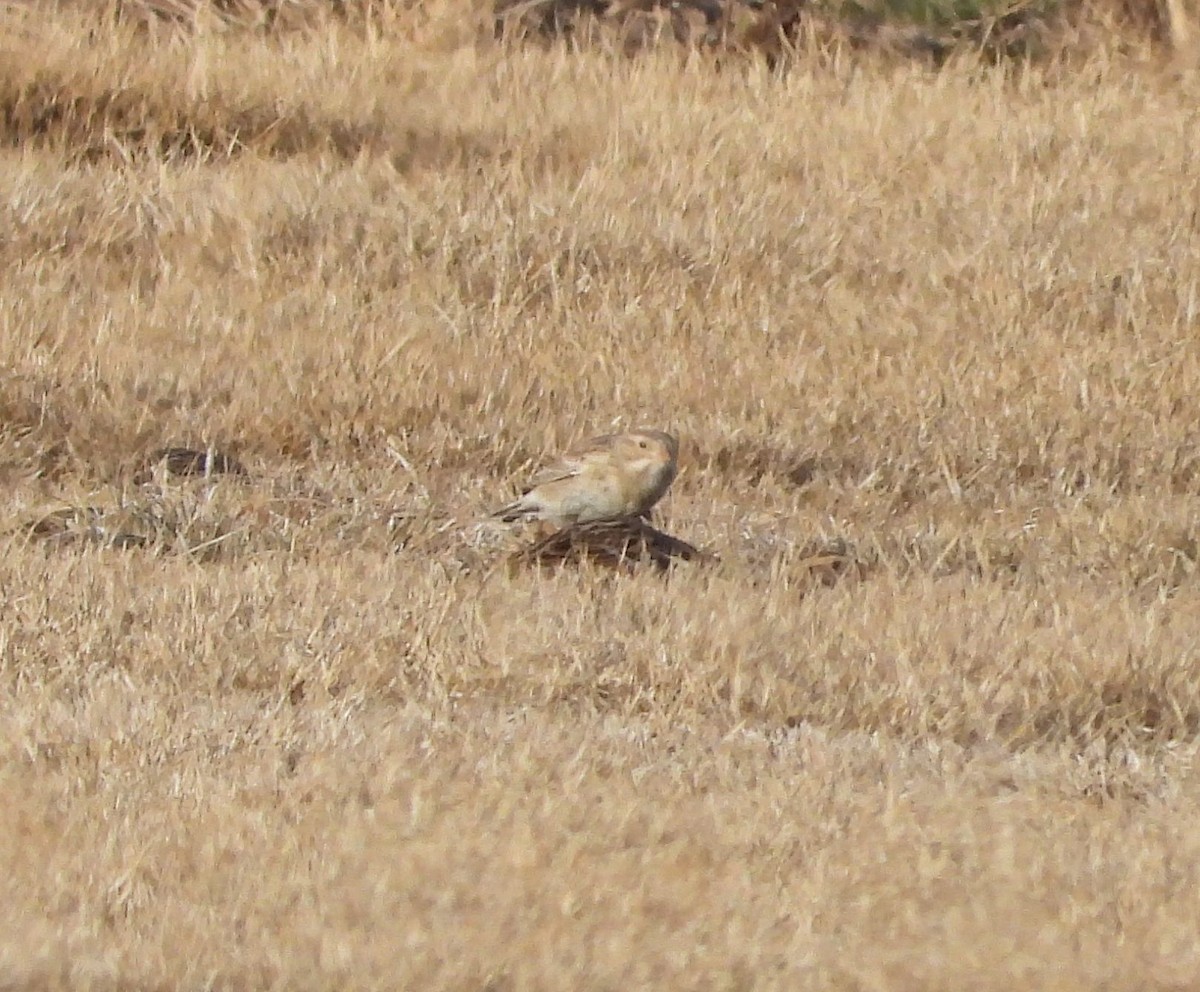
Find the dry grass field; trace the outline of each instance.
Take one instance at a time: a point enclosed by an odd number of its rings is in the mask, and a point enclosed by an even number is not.
[[[797,990],[1190,989],[1200,978],[1200,78],[1136,47],[1021,67],[954,58],[941,72],[903,60],[815,48],[780,67],[662,47],[632,58],[609,48],[494,42],[486,12],[449,0],[291,32],[114,21],[75,5],[6,4],[0,12],[0,819],[0,988],[21,989]],[[485,519],[542,458],[587,435],[643,424],[680,435],[682,471],[655,522],[720,558],[616,574],[591,563],[538,571],[508,559],[532,535]],[[244,471],[181,475],[151,456],[172,444],[223,452]]]

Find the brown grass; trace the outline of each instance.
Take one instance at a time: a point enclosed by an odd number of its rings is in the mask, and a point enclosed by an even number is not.
[[[1197,77],[1099,51],[1076,63],[989,68],[953,59],[944,71],[834,52],[770,73],[760,62],[490,43],[490,15],[449,1],[387,31],[342,19],[314,34],[202,29],[161,35],[75,7],[6,6],[0,14],[0,267],[0,674],[2,966],[6,987],[300,989],[1170,989],[1200,983],[1194,924],[1200,913],[1200,584],[1200,216]],[[589,562],[553,571],[504,567],[522,537],[485,521],[535,460],[591,432],[656,425],[684,438],[683,471],[655,523],[721,559],[616,575]],[[159,453],[174,446],[229,456],[245,473],[176,471]]]

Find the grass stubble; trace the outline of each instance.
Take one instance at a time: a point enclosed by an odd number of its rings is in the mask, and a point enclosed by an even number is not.
[[[480,43],[484,14],[450,3],[381,31],[335,22],[316,32],[191,31],[158,35],[70,8],[4,8],[3,120],[10,139],[0,154],[0,505],[6,530],[0,572],[0,898],[6,907],[0,967],[14,988],[947,988],[1181,988],[1200,980],[1200,829],[1197,825],[1200,652],[1200,390],[1200,137],[1197,77],[1097,52],[1072,66],[924,67],[829,53],[772,73],[755,61]],[[721,559],[617,576],[587,565],[553,572],[495,568],[519,538],[482,521],[534,464],[582,435],[656,424],[683,437],[682,471],[656,521]],[[180,443],[232,452],[246,473],[179,476],[145,466],[150,452]],[[141,522],[141,539],[122,548],[39,525],[91,512]],[[822,545],[852,549],[857,567],[826,583],[809,566]]]

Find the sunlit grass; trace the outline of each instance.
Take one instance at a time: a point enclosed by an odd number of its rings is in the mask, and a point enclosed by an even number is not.
[[[322,30],[152,29],[71,8],[4,8],[0,174],[0,689],[0,889],[8,912],[0,959],[13,986],[490,989],[837,988],[1186,987],[1196,982],[1198,627],[1200,260],[1197,79],[1099,50],[1070,63],[929,66],[865,53],[798,51],[785,67],[738,53],[492,42],[489,11],[450,4],[375,24],[331,17]],[[591,433],[645,425],[680,435],[682,471],[653,522],[718,557],[615,573],[593,563],[534,569],[509,556],[531,537],[488,520],[540,460]]]

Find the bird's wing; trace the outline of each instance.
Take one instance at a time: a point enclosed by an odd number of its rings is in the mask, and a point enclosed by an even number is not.
[[[584,471],[588,464],[609,450],[614,435],[604,435],[582,442],[536,472],[523,491],[528,492],[536,487],[574,477]]]
[[[586,460],[568,454],[543,467],[536,472],[523,489],[524,493],[536,488],[551,483],[575,477],[582,472],[586,464]]]

